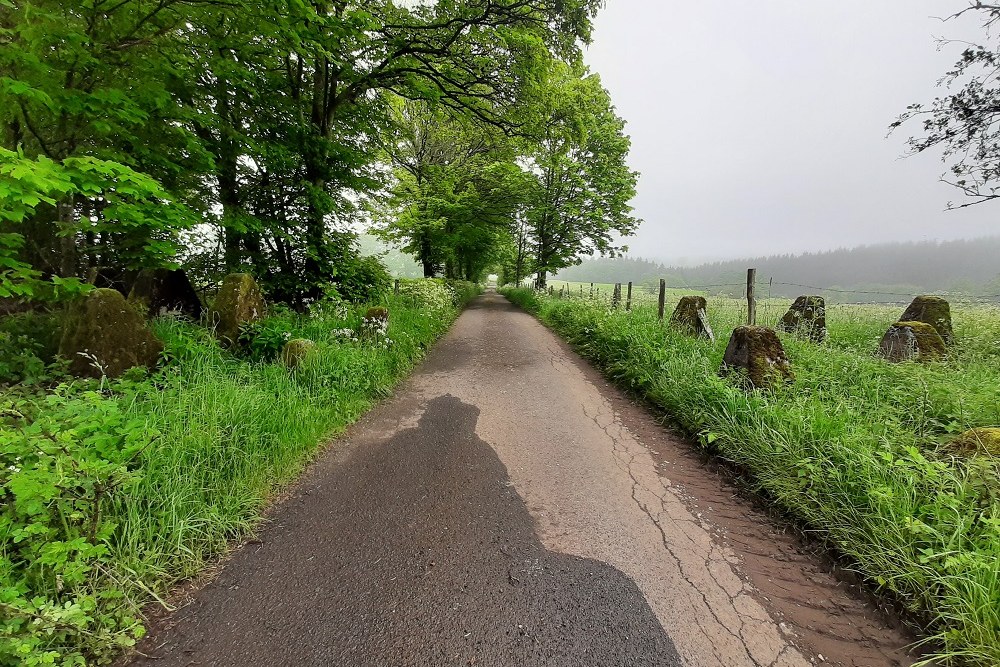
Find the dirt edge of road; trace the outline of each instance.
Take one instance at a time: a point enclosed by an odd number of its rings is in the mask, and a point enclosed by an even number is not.
[[[805,527],[753,488],[745,470],[699,447],[670,423],[670,416],[663,409],[617,385],[554,331],[587,379],[602,389],[623,423],[655,459],[659,474],[684,490],[684,499],[693,513],[710,526],[714,537],[738,554],[740,561],[734,567],[756,590],[756,597],[781,623],[782,631],[821,663],[857,667],[893,667],[909,665],[924,654],[912,645],[920,640],[913,630],[915,622],[895,601],[872,591],[850,569],[850,564],[818,536],[810,535]],[[648,422],[650,415],[661,425],[650,429]]]

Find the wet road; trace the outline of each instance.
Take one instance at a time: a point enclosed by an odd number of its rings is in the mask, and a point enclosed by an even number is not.
[[[801,666],[819,661],[815,649],[771,608],[740,567],[742,560],[698,508],[682,484],[667,478],[641,433],[675,440],[638,409],[623,413],[623,400],[544,327],[494,293],[476,299],[414,375],[321,456],[284,501],[274,508],[258,539],[235,552],[218,575],[174,614],[153,626],[134,665],[328,665],[334,667],[436,665],[541,666],[693,665],[698,667]],[[850,646],[868,643],[870,654],[848,655],[839,664],[902,665],[894,646],[903,640],[874,632],[843,641]],[[872,624],[869,618],[852,619],[848,626]]]

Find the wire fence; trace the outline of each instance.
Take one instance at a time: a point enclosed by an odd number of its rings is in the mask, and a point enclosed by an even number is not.
[[[603,283],[572,283],[556,281],[546,290],[553,298],[576,300],[625,314],[630,311],[644,320],[672,321],[682,296],[705,296],[707,300],[704,316],[717,337],[725,340],[736,327],[750,323],[774,329],[785,329],[787,315],[796,297],[769,297],[764,294],[750,302],[746,297],[746,283],[720,283],[712,286],[743,289],[733,295],[697,294],[709,285],[663,288],[662,304],[659,286],[633,284],[630,297],[627,283],[620,285],[620,291],[615,289],[616,285]],[[841,346],[869,345],[900,319],[913,298],[921,295],[898,292],[875,292],[880,295],[904,298],[889,301],[824,303],[825,325],[829,327],[830,337]],[[969,300],[970,294],[961,294],[966,300],[948,299],[953,316],[964,322],[993,322],[1000,319],[1000,301]],[[782,284],[812,291],[803,293],[798,296],[823,296],[820,288],[791,282]]]
[[[811,294],[827,297],[845,295],[864,295],[863,299],[847,299],[835,298],[828,306],[874,305],[897,305],[908,302],[917,296],[926,295],[946,298],[962,304],[1000,305],[1000,293],[982,294],[941,290],[904,292],[862,289],[848,289],[774,280],[770,278],[759,285],[767,291],[757,296],[759,300],[773,299],[786,300],[795,298],[787,295],[772,295],[773,287],[794,287],[803,290],[812,290]],[[609,283],[589,283],[552,281],[553,294],[559,292],[566,297],[601,298],[610,302],[613,297],[613,285]],[[717,292],[705,295],[726,298],[746,298],[747,285],[743,282],[733,283],[688,284],[683,286],[667,285],[666,290],[674,296],[679,292]],[[658,300],[658,288],[654,283],[632,283],[632,299],[637,303],[651,299]],[[629,283],[620,283],[625,300]],[[718,291],[728,289],[741,289],[738,293],[722,293]],[[875,299],[867,297],[890,297],[887,299]]]

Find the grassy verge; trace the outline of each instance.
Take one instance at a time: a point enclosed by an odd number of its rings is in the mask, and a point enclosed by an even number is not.
[[[711,298],[708,313],[719,339],[715,343],[687,337],[658,322],[654,306],[642,304],[629,313],[610,309],[605,300],[540,296],[526,289],[503,290],[508,298],[539,317],[619,383],[647,398],[702,444],[748,471],[759,490],[829,541],[872,585],[905,602],[918,618],[926,619],[925,631],[936,658],[947,664],[1000,665],[1000,464],[989,456],[952,456],[945,444],[964,428],[1000,425],[1000,310],[986,307],[958,308],[954,318],[958,343],[946,362],[889,364],[872,355],[882,334],[900,313],[900,307],[844,306],[828,308],[830,340],[821,346],[782,336],[797,377],[794,384],[773,392],[744,392],[717,374],[729,335],[746,311],[738,302]],[[781,311],[773,306],[764,316],[777,318]]]
[[[221,349],[206,329],[174,320],[159,320],[154,327],[166,346],[166,363],[154,374],[139,373],[111,382],[67,380],[58,385],[22,384],[0,391],[0,666],[104,664],[143,634],[140,606],[165,594],[174,583],[193,575],[232,540],[251,532],[267,500],[295,477],[324,440],[358,418],[403,377],[478,290],[467,284],[450,287],[431,281],[404,282],[401,295],[385,298],[390,314],[387,335],[366,336],[360,324],[366,308],[337,302],[317,303],[309,316],[280,311],[255,327],[253,343],[239,357]],[[315,354],[293,372],[273,360],[285,339],[302,337],[317,342]]]

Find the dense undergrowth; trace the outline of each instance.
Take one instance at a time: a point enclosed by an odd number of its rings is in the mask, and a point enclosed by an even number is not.
[[[526,289],[504,290],[509,299],[535,314],[617,381],[665,410],[669,418],[711,450],[745,470],[759,490],[829,542],[870,584],[907,605],[924,624],[930,656],[949,664],[1000,665],[1000,463],[987,456],[954,456],[946,443],[965,428],[1000,425],[1000,310],[982,306],[958,307],[954,315],[957,343],[946,362],[891,364],[873,356],[881,336],[902,310],[897,306],[835,306],[828,308],[829,342],[818,346],[785,334],[782,338],[797,375],[794,384],[776,391],[747,393],[717,374],[730,332],[745,318],[745,303],[711,298],[708,313],[719,340],[714,343],[677,333],[658,321],[654,304],[642,303],[628,313],[598,299],[545,297]],[[762,324],[771,324],[783,311],[784,305],[764,304]]]
[[[43,359],[57,317],[28,315],[0,325],[0,351],[4,352],[6,380],[19,381],[0,390],[0,666],[103,664],[142,635],[141,605],[164,595],[177,581],[192,576],[231,541],[251,532],[267,500],[296,475],[325,439],[359,417],[377,398],[385,396],[479,289],[473,284],[404,280],[400,294],[382,299],[390,314],[387,334],[368,336],[360,324],[366,308],[337,300],[318,301],[305,316],[281,309],[256,326],[238,355],[220,348],[207,328],[163,318],[153,326],[165,343],[164,362],[154,374],[134,369],[122,379],[109,381],[71,379]],[[300,337],[317,341],[317,352],[293,372],[274,360],[286,339]]]

